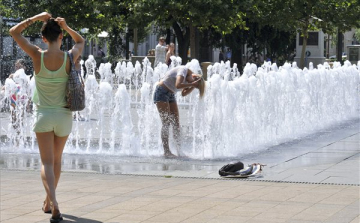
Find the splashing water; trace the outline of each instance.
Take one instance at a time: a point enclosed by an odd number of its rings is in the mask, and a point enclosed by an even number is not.
[[[188,96],[184,98],[177,94],[180,116],[182,145],[180,150],[187,156],[199,159],[212,159],[226,157],[234,157],[244,153],[255,152],[280,143],[299,138],[336,124],[358,117],[359,105],[360,61],[357,65],[334,63],[333,69],[326,63],[315,68],[311,64],[309,69],[299,69],[295,63],[280,66],[266,62],[259,68],[254,64],[247,63],[242,75],[238,72],[237,65],[230,67],[230,63],[220,62],[207,67],[208,77],[204,99],[199,99],[199,94],[196,89]],[[134,156],[161,156],[163,152],[160,135],[161,123],[157,109],[152,100],[155,85],[169,68],[163,63],[153,69],[150,62],[146,57],[141,65],[138,61],[135,66],[131,63],[118,62],[113,72],[110,64],[101,64],[97,70],[100,75],[100,81],[95,78],[96,68],[93,57],[89,56],[85,63],[88,76],[85,81],[86,101],[86,108],[75,116],[74,125],[65,150],[66,153],[100,154]],[[0,106],[10,108],[11,112],[4,112],[6,119],[11,120],[12,110],[16,111],[19,126],[15,129],[11,121],[1,129],[2,141],[1,150],[9,152],[37,152],[34,134],[31,129],[34,117],[25,109],[35,83],[23,78],[20,70],[13,80],[6,80],[0,102]],[[202,73],[198,61],[193,60],[186,65],[196,73]],[[18,89],[22,89],[18,93],[19,103],[12,108],[10,99]],[[173,66],[180,64],[177,58],[172,58]],[[170,147],[176,154],[175,147]],[[173,138],[169,145],[174,144]]]

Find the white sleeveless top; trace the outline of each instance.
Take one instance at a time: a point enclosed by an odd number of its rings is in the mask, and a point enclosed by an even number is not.
[[[163,78],[163,81],[164,85],[174,93],[181,90],[182,89],[177,89],[175,86],[177,76],[179,76],[179,75],[184,77],[183,83],[186,83],[186,78],[188,70],[189,69],[184,66],[179,66],[172,69],[168,70]]]

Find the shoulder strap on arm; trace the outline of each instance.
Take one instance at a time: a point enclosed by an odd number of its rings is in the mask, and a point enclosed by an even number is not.
[[[68,56],[69,56],[70,62],[73,67],[74,64],[73,57],[72,52],[71,54],[68,50],[67,52]]]

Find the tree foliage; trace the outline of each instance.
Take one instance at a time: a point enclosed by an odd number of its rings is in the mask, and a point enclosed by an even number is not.
[[[83,28],[88,28],[90,33],[99,33],[103,30],[107,28],[108,25],[116,21],[117,18],[107,18],[103,12],[107,10],[108,6],[106,2],[102,4],[97,1],[91,0],[74,1],[70,0],[53,1],[49,0],[13,0],[7,2],[12,2],[12,6],[10,7],[11,13],[8,13],[8,16],[15,18],[24,19],[45,11],[49,12],[54,17],[64,17],[69,25],[76,30],[79,30]],[[28,29],[33,33],[38,33],[38,29]]]
[[[280,59],[282,63],[289,58],[289,56],[294,50],[296,46],[295,45],[296,32],[285,31],[270,25],[262,25],[258,23],[249,23],[248,27],[246,43],[248,47],[252,48],[252,57],[256,59],[256,55],[261,55],[265,58],[269,58],[274,62]]]
[[[258,0],[256,3],[256,10],[253,16],[256,20],[262,23],[271,25],[280,29],[289,31],[296,30],[304,37],[303,46],[301,54],[300,68],[304,66],[304,60],[306,45],[309,30],[316,30],[321,29],[326,33],[333,33],[337,30],[345,31],[353,27],[359,27],[360,21],[358,16],[360,12],[359,0],[280,0],[264,1]]]
[[[360,29],[356,29],[355,32],[355,34],[354,34],[357,41],[360,42]]]
[[[234,27],[245,25],[243,20],[244,14],[239,10],[240,1],[226,0],[222,1],[218,0],[209,1],[211,0],[170,0],[166,1],[150,0],[129,0],[124,3],[128,5],[131,19],[136,26],[142,26],[151,22],[156,21],[157,25],[167,28],[172,27],[176,34],[179,45],[179,54],[185,63],[187,60],[187,49],[189,48],[190,40],[190,28],[195,27],[201,30],[211,28],[222,33],[230,33]]]
[[[319,12],[319,16],[323,19],[326,26],[321,28],[327,33],[333,33],[337,30],[344,32],[349,30],[354,27],[360,27],[360,20],[359,16],[360,12],[360,2],[357,0],[327,0],[322,2],[321,0],[323,9]]]
[[[358,17],[360,13],[360,4],[358,0],[273,0],[269,1],[255,0],[171,0],[164,1],[154,0],[108,0],[102,1],[89,0],[2,0],[0,4],[1,17],[24,19],[46,10],[55,17],[59,16],[65,18],[70,26],[77,30],[88,28],[88,37],[94,37],[102,31],[107,31],[109,35],[109,45],[110,55],[115,56],[120,54],[123,50],[123,39],[127,28],[131,36],[134,27],[138,30],[139,43],[146,35],[153,24],[161,30],[173,29],[179,44],[178,54],[183,58],[183,62],[187,62],[187,53],[190,43],[190,32],[194,27],[205,35],[210,44],[217,46],[229,46],[237,53],[242,55],[241,48],[246,42],[255,52],[260,52],[266,49],[272,57],[279,57],[287,52],[292,43],[294,32],[300,32],[302,36],[307,37],[307,31],[321,29],[328,34],[335,33],[338,29],[342,32],[354,27],[360,27],[360,21]],[[40,23],[28,29],[26,34],[39,34]],[[306,43],[306,37],[303,46],[302,58],[304,58]]]
[[[78,1],[68,0],[55,1],[47,0],[6,0],[4,5],[8,10],[6,15],[9,17],[24,19],[45,11],[49,12],[54,17],[64,17],[66,20],[69,26],[76,30],[80,31],[84,28],[87,28],[87,33],[82,34],[88,39],[97,38],[97,34],[103,31],[108,31],[110,37],[113,37],[111,42],[112,44],[121,46],[121,43],[113,40],[121,40],[120,36],[114,37],[112,35],[121,35],[126,25],[123,21],[127,14],[126,8],[123,7],[122,1],[118,0],[107,1],[85,0]],[[41,23],[37,23],[26,30],[25,35],[39,35]],[[112,50],[119,48],[110,46],[111,52],[119,53],[122,51]],[[110,33],[114,30],[114,33]]]

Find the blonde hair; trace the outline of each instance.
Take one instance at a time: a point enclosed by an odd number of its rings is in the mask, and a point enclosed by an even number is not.
[[[200,98],[202,98],[204,96],[206,83],[204,79],[203,78],[202,76],[199,84],[198,87],[200,94]]]
[[[201,99],[204,95],[205,91],[206,83],[203,77],[201,76],[203,75],[195,74],[193,75],[201,79],[199,82],[198,87],[197,87],[199,90],[200,97]]]

